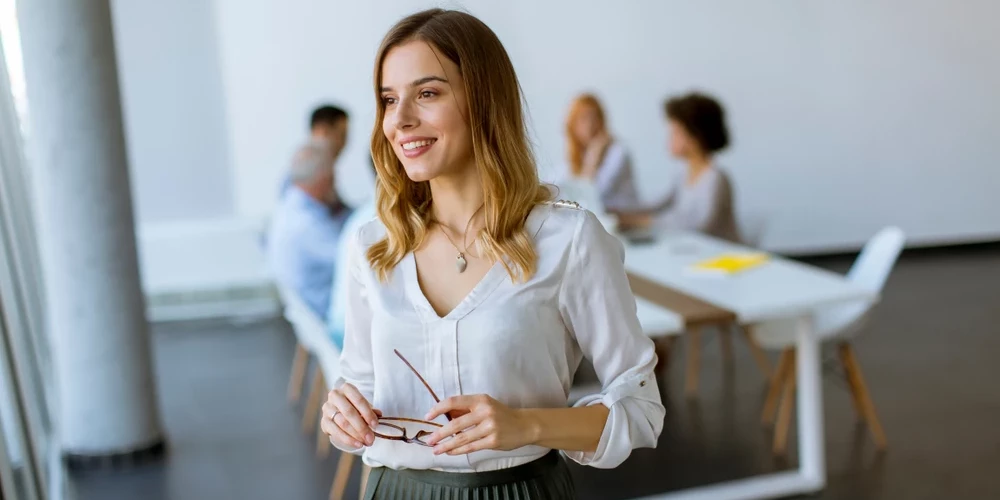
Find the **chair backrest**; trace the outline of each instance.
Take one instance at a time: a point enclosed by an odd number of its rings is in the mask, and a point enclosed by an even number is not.
[[[340,377],[340,361],[341,351],[330,337],[326,323],[307,306],[294,290],[278,285],[279,294],[285,306],[284,316],[292,326],[298,342],[317,360],[327,388],[333,387]]]
[[[847,278],[852,282],[860,285],[872,292],[880,293],[903,248],[905,239],[903,231],[896,227],[888,227],[881,230],[867,242],[847,274]],[[860,332],[868,321],[874,304],[868,303],[846,303],[823,311],[816,316],[816,329],[821,336],[851,336]]]
[[[325,341],[332,343],[329,339],[325,322],[311,310],[296,292],[279,284],[278,289],[280,298],[284,305],[284,317],[292,326],[299,343],[308,351],[313,352]]]
[[[738,224],[741,238],[743,243],[748,246],[755,248],[763,248],[763,244],[769,225],[769,216],[763,211],[756,211],[744,214],[738,219]]]
[[[858,257],[847,274],[848,279],[872,291],[881,291],[904,246],[905,238],[903,231],[899,227],[891,226],[882,229],[866,243]]]
[[[285,305],[285,318],[292,326],[298,341],[318,362],[327,388],[333,387],[340,377],[340,361],[341,351],[329,336],[329,331],[325,322],[309,308],[294,290],[278,285],[279,293]]]

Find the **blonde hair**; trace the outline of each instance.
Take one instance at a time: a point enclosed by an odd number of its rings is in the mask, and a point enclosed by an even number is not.
[[[576,176],[582,173],[582,162],[586,144],[581,143],[574,134],[574,126],[580,115],[586,110],[591,109],[596,112],[601,131],[606,131],[606,124],[604,110],[596,96],[589,94],[582,94],[572,101],[565,125],[565,132],[568,146],[567,157],[571,173]]]
[[[377,113],[371,140],[371,151],[377,173],[376,204],[379,216],[387,230],[386,236],[368,249],[367,258],[378,279],[384,282],[406,254],[417,249],[426,237],[430,224],[431,191],[428,182],[414,182],[409,179],[382,129],[386,105],[381,98],[382,66],[388,52],[395,47],[414,40],[425,41],[458,66],[464,81],[474,159],[483,183],[485,227],[475,242],[483,257],[492,261],[500,260],[513,281],[525,281],[535,273],[537,261],[533,240],[525,228],[526,219],[535,206],[552,198],[552,191],[540,182],[528,140],[522,105],[521,90],[512,63],[498,38],[482,21],[466,13],[432,8],[409,16],[397,23],[383,39],[375,60],[374,85]]]

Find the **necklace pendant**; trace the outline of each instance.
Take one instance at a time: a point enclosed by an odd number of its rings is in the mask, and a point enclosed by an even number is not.
[[[464,256],[464,254],[460,253],[457,258],[456,263],[456,267],[459,273],[463,273],[467,267],[467,262]]]

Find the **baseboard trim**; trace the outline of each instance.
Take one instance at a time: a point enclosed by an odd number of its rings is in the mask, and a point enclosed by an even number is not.
[[[955,242],[909,246],[903,250],[902,257],[918,257],[951,254],[963,252],[985,252],[989,253],[1000,252],[1000,240],[983,240],[985,241]],[[850,249],[841,249],[818,252],[774,252],[781,255],[798,260],[853,258],[860,252],[860,247]]]
[[[147,298],[147,318],[153,322],[164,322],[187,321],[228,318],[241,318],[241,319],[279,316],[281,312],[281,304],[275,287],[269,283],[260,285],[236,287],[223,289],[153,294]]]
[[[98,455],[64,452],[62,458],[69,472],[131,468],[162,459],[167,451],[165,438],[161,437],[154,442],[139,448],[124,451]]]

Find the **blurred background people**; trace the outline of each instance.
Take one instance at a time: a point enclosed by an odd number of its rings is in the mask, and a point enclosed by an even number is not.
[[[268,260],[276,281],[285,288],[294,292],[321,318],[326,318],[330,301],[331,285],[335,269],[342,226],[349,212],[340,201],[334,188],[334,166],[336,158],[328,142],[313,140],[299,149],[294,157],[289,177],[290,183],[276,208],[271,221],[267,247]]]
[[[310,119],[310,135],[313,140],[326,142],[330,149],[331,154],[337,158],[346,144],[348,129],[348,115],[346,111],[339,107],[327,104],[316,108],[312,113]]]
[[[310,115],[309,126],[310,134],[309,141],[325,144],[333,158],[338,158],[346,144],[349,121],[349,117],[345,109],[329,104],[324,104],[314,109]],[[281,185],[281,194],[284,194],[293,181],[287,176]]]
[[[675,178],[670,191],[660,202],[645,210],[619,213],[620,222],[627,226],[642,226],[652,224],[664,230],[692,230],[734,242],[741,240],[735,214],[733,189],[727,173],[714,162],[714,156],[729,145],[729,134],[722,105],[711,96],[697,92],[671,98],[663,104],[667,123],[669,153],[685,162],[685,169]]]
[[[610,213],[639,210],[641,206],[634,182],[631,159],[625,147],[611,135],[608,129],[605,112],[597,97],[591,94],[583,94],[574,99],[570,107],[565,126],[567,149],[567,170],[559,183],[560,187],[570,193],[569,198],[573,198],[590,210]]]

